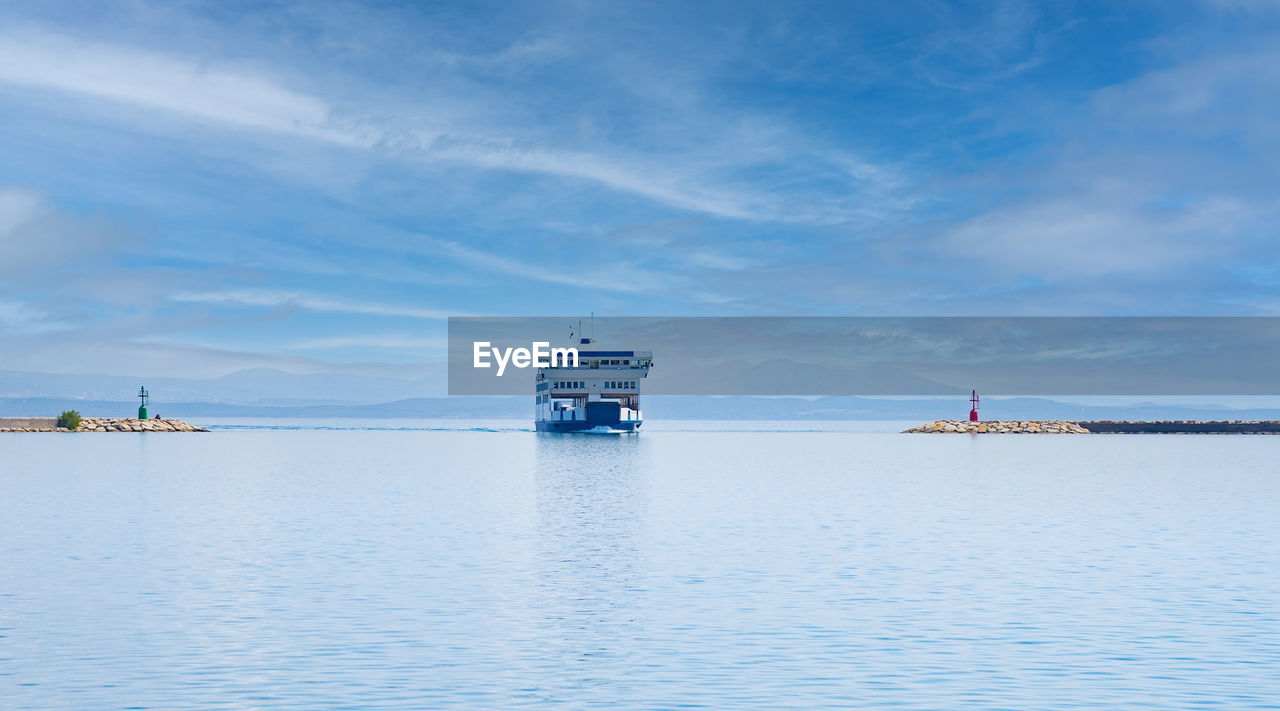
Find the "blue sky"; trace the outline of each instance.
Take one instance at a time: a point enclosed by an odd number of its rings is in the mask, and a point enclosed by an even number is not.
[[[1189,3],[483,3],[447,4],[150,2],[7,4],[0,18],[0,370],[210,377],[249,367],[415,377],[439,372],[447,315],[1149,315],[1280,315],[1280,246],[1276,239],[1280,148],[1280,3],[1240,1]]]

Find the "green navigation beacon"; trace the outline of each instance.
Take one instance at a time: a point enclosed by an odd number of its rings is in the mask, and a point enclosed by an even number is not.
[[[149,400],[149,394],[145,388],[141,386],[138,395],[141,401],[141,404],[138,411],[138,418],[141,420],[145,420],[149,419],[148,414],[147,404]]]

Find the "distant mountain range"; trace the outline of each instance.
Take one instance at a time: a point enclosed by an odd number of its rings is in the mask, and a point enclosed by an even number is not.
[[[152,394],[151,412],[162,416],[197,420],[202,417],[285,418],[532,418],[531,397],[443,397],[442,377],[429,377],[413,380],[345,374],[296,374],[261,367],[211,379],[158,378],[73,374],[49,374],[0,371],[0,416],[52,416],[66,409],[76,409],[87,416],[128,416],[136,413],[138,401],[131,396],[144,384]],[[964,419],[970,407],[966,396],[917,399],[834,396],[816,398],[782,397],[707,397],[645,396],[642,406],[647,419],[804,419],[903,420]],[[985,398],[982,414],[985,419],[1053,419],[1076,420],[1113,419],[1280,419],[1280,409],[1233,409],[1219,406],[1186,404],[1078,405],[1038,397]]]
[[[407,398],[445,396],[443,376],[433,376],[412,380],[349,374],[297,374],[270,368],[256,368],[238,371],[218,378],[207,379],[167,378],[89,374],[54,374],[8,371],[0,371],[0,398],[47,398],[98,401],[126,401],[143,385],[160,401],[269,406],[302,406],[330,404],[376,403]]]

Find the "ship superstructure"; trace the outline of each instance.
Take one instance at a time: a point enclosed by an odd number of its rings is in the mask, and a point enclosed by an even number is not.
[[[576,367],[568,366],[537,368],[535,379],[536,396],[535,421],[537,432],[638,432],[642,424],[642,413],[639,400],[640,387],[653,363],[652,351],[597,349],[592,338],[580,338],[578,346],[578,363]]]

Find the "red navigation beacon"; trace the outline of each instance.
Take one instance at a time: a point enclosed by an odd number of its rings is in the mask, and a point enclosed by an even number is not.
[[[969,421],[974,422],[979,421],[978,411],[979,407],[979,398],[974,390],[971,395],[972,408],[969,414]]]

